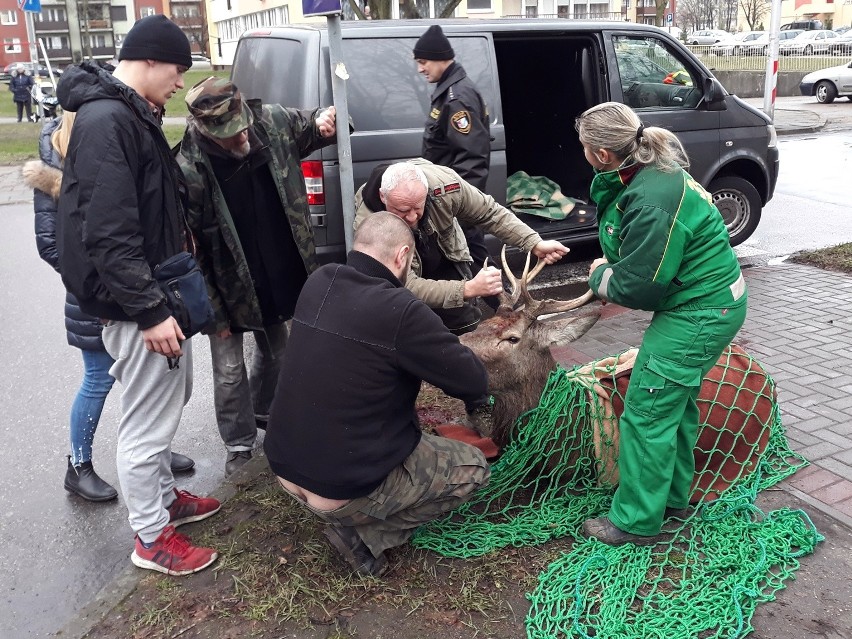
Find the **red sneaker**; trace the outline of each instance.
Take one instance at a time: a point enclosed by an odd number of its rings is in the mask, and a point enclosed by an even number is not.
[[[188,523],[199,521],[208,518],[220,510],[221,506],[220,502],[213,498],[198,497],[186,491],[175,489],[176,498],[173,502],[167,509],[170,516],[170,525],[176,527]]]
[[[193,546],[187,537],[176,532],[173,526],[168,525],[150,547],[146,548],[137,536],[135,548],[131,556],[132,563],[138,567],[157,571],[174,576],[186,575],[200,571],[212,564],[218,558],[218,553],[212,549]]]

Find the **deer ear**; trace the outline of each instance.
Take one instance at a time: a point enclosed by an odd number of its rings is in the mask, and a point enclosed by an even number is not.
[[[538,336],[537,343],[547,347],[567,344],[578,339],[588,331],[596,323],[600,316],[599,312],[590,312],[588,308],[579,314],[562,314],[537,322],[534,328]]]

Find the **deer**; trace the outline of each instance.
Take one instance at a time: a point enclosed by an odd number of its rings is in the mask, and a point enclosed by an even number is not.
[[[573,342],[590,330],[601,317],[601,305],[587,306],[595,299],[591,290],[573,300],[535,300],[529,292],[529,285],[547,263],[540,259],[531,271],[529,253],[519,281],[507,265],[505,245],[501,254],[503,271],[512,292],[502,292],[495,316],[480,323],[476,330],[461,336],[460,341],[474,352],[485,365],[489,378],[489,391],[494,399],[490,433],[479,433],[488,436],[501,448],[510,443],[520,415],[537,406],[548,378],[557,364],[549,347]],[[738,347],[732,345],[704,379],[699,398],[701,425],[695,450],[696,476],[693,485],[693,502],[713,499],[742,474],[754,470],[756,457],[767,448],[775,396],[771,379],[764,369]],[[616,371],[615,378],[620,395],[611,392],[613,383],[593,384],[588,388],[606,400],[614,417],[608,420],[606,436],[614,440],[616,455],[618,442],[617,417],[623,408],[622,399],[626,393],[631,365],[629,352],[610,362]],[[604,461],[598,445],[603,433],[594,432],[598,471],[609,483],[617,484],[618,476],[614,458]],[[586,367],[581,372],[611,379],[613,374],[601,375],[601,371]],[[572,437],[579,441],[578,429],[590,426],[575,423]],[[571,441],[562,450],[572,450]],[[734,403],[740,408],[729,410]]]

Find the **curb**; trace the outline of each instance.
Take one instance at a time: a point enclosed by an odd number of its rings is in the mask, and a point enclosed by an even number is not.
[[[84,639],[93,628],[100,623],[118,606],[135,591],[142,578],[153,572],[137,568],[131,563],[128,558],[125,565],[114,579],[108,583],[96,594],[94,598],[75,614],[61,628],[50,635],[64,639]],[[236,495],[241,489],[242,484],[254,479],[268,468],[266,460],[261,447],[253,452],[253,458],[232,475],[223,479],[223,483],[209,495],[224,503]]]
[[[777,111],[785,111],[793,113],[798,113],[803,112],[813,114],[817,119],[817,123],[808,125],[786,124],[779,124],[775,122],[776,131],[777,135],[788,135],[814,133],[824,128],[827,122],[825,116],[806,109],[790,109],[777,109]]]

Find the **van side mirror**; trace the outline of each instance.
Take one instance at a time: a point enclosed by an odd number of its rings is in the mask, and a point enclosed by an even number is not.
[[[704,98],[706,103],[711,110],[723,109],[725,91],[717,79],[708,77],[704,79]]]

